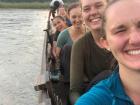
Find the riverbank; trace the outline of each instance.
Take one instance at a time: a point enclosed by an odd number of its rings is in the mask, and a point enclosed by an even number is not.
[[[9,8],[20,9],[49,9],[50,8],[49,4],[51,3],[49,2],[24,2],[18,3],[4,2],[0,2],[0,8],[9,9]],[[65,3],[66,8],[70,3],[71,2],[66,2],[68,3]]]
[[[4,2],[0,2],[0,8],[11,8],[24,9],[48,9],[49,7],[49,3],[47,2],[41,2],[43,3],[39,2],[34,2],[28,3],[30,2],[15,3]]]

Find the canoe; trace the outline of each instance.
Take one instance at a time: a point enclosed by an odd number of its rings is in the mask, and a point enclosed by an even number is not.
[[[50,12],[49,15],[47,25],[47,29],[44,30],[44,39],[42,55],[41,69],[40,72],[37,77],[35,81],[35,83],[34,88],[36,92],[37,90],[38,98],[38,105],[70,105],[68,100],[69,92],[69,83],[64,83],[63,79],[61,79],[57,80],[58,76],[57,74],[52,80],[52,77],[51,70],[52,72],[55,67],[54,66],[53,60],[52,62],[50,51],[50,48],[52,44],[50,40],[51,40],[51,31],[50,16]],[[57,79],[54,79],[55,78]]]

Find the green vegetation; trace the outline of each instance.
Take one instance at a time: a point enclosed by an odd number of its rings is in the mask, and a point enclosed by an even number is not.
[[[49,8],[49,3],[45,2],[46,3],[37,2],[33,2],[29,3],[25,2],[19,3],[12,3],[6,2],[8,3],[4,2],[0,2],[0,8],[19,8],[23,9],[21,8],[28,9],[44,9]]]
[[[21,8],[28,9],[45,9],[49,8],[49,3],[50,5],[51,0],[0,0],[0,8],[19,8],[23,9]],[[63,0],[66,6],[70,3],[71,3],[79,0]]]
[[[51,2],[53,0],[0,0],[0,2]],[[65,2],[72,2],[77,1],[79,0],[62,0]]]

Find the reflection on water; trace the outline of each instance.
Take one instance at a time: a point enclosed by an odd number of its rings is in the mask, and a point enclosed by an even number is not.
[[[42,49],[44,33],[43,30],[46,26],[47,18],[48,11],[44,10],[40,10],[20,9],[1,9],[0,12],[0,50],[1,48],[0,55],[0,105],[37,105],[38,99],[37,100],[37,95],[33,88],[34,82],[36,75],[40,72],[41,58]]]

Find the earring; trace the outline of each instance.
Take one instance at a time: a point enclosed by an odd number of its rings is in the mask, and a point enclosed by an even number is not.
[[[109,48],[106,49],[109,51],[111,51],[111,49]]]

